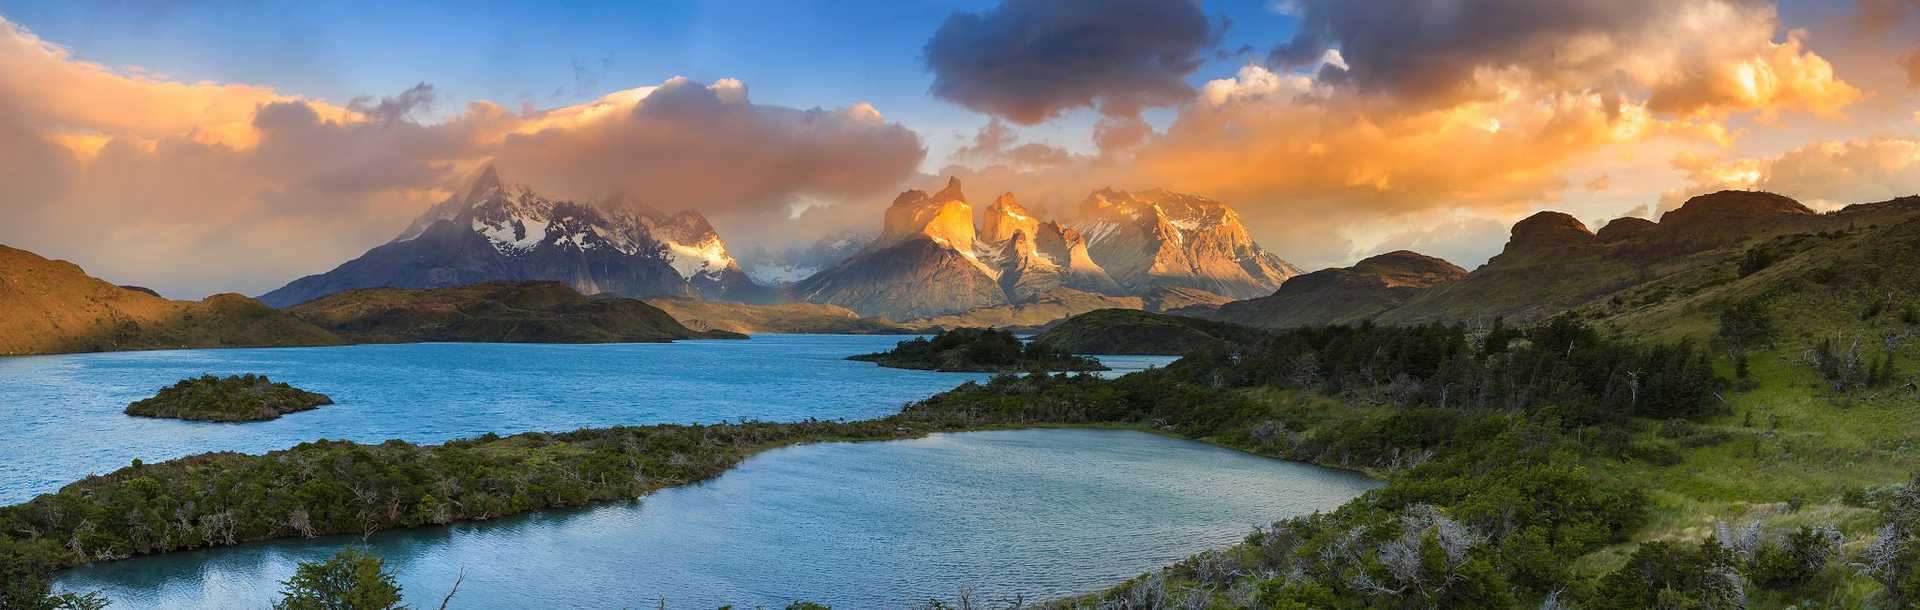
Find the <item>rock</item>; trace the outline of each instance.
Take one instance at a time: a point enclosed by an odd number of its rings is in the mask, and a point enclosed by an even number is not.
[[[1658,225],[1652,221],[1643,218],[1633,217],[1622,217],[1613,220],[1606,224],[1596,235],[1597,240],[1603,243],[1611,243],[1621,241],[1636,235],[1645,234],[1656,229]]]

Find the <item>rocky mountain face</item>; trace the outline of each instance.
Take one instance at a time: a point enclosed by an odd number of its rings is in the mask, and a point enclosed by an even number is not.
[[[846,307],[864,316],[883,316],[897,320],[937,315],[1007,304],[1010,300],[999,282],[1000,270],[984,261],[977,243],[972,207],[966,202],[957,179],[935,194],[912,189],[898,196],[885,213],[881,235],[853,257],[793,285],[793,293],[798,300]]]
[[[1170,299],[1184,304],[1223,294],[1263,294],[1297,271],[1253,242],[1230,208],[1211,200],[1157,191],[1141,197],[1105,190],[1089,198],[1124,203],[1101,207],[1088,230],[1037,217],[1011,194],[1001,195],[977,214],[954,178],[940,192],[906,191],[886,210],[881,236],[856,255],[795,285],[796,299],[846,306],[866,316],[883,316],[917,325],[948,326],[977,319],[981,323],[1033,325],[1100,307],[1143,307],[1144,298],[1174,289],[1199,293]],[[1108,257],[1128,269],[1132,282],[1112,272]],[[1099,230],[1104,248],[1086,231]]]
[[[1260,247],[1242,224],[1237,213],[1223,203],[1201,197],[1159,190],[1132,192],[1103,189],[1091,194],[1080,203],[1080,220],[1074,225],[1085,237],[1092,259],[1099,262],[1112,277],[1132,292],[1143,292],[1154,286],[1185,287],[1241,299],[1267,295],[1301,271]]]
[[[586,295],[606,293],[632,297],[689,296],[748,301],[777,299],[777,292],[761,287],[746,276],[709,223],[695,211],[666,215],[616,200],[600,206],[548,199],[523,186],[507,186],[490,166],[479,175],[468,190],[432,208],[393,240],[326,273],[305,277],[260,297],[267,304],[282,308],[345,290],[380,287],[437,288],[496,281],[559,281]]]
[[[205,347],[334,345],[343,342],[338,336],[238,294],[220,294],[198,302],[167,300],[144,288],[117,286],[91,276],[72,262],[45,259],[31,252],[0,246],[0,355]]]
[[[1327,269],[1292,277],[1271,295],[1221,305],[1217,309],[1179,310],[1175,312],[1266,328],[1283,328],[1331,323],[1346,323],[1366,320],[1399,306],[1426,289],[1458,281],[1467,275],[1467,271],[1444,260],[1408,251],[1396,251],[1364,259],[1351,267]]]

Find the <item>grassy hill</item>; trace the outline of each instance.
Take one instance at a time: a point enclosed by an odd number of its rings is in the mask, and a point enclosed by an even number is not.
[[[24,250],[0,246],[0,355],[182,348],[334,345],[344,342],[334,334],[238,294],[220,294],[199,302],[166,300],[149,290],[121,287],[87,275],[81,268],[67,261],[49,260]]]
[[[291,315],[359,343],[435,341],[589,343],[618,342],[656,342],[700,338],[745,338],[741,334],[720,330],[696,331],[688,328],[662,310],[637,299],[603,296],[589,297],[557,282],[480,283],[452,288],[420,289],[389,288],[349,290],[289,308]]]
[[[1446,261],[1407,251],[1397,251],[1364,259],[1351,267],[1326,269],[1290,278],[1272,295],[1191,311],[1196,316],[1268,328],[1285,328],[1322,324],[1340,324],[1368,320],[1401,306],[1424,291],[1461,280],[1468,272]]]
[[[1200,350],[1223,348],[1238,342],[1253,342],[1263,335],[1260,331],[1228,323],[1126,309],[1103,309],[1071,317],[1051,326],[1032,338],[1033,343],[1068,353],[1101,354],[1181,355]]]

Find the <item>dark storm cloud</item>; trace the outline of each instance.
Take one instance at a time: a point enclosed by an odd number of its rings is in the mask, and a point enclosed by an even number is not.
[[[1302,22],[1294,38],[1272,48],[1267,61],[1272,67],[1289,69],[1318,63],[1329,49],[1337,49],[1348,67],[1345,71],[1330,66],[1323,77],[1330,83],[1351,85],[1366,92],[1392,94],[1411,99],[1436,98],[1447,101],[1473,85],[1475,70],[1519,68],[1534,76],[1551,78],[1575,73],[1591,75],[1623,50],[1614,46],[1658,20],[1673,18],[1688,5],[1704,3],[1663,0],[1566,0],[1545,8],[1536,0],[1301,0],[1298,5]],[[1592,40],[1600,52],[1587,56],[1569,52],[1569,41]],[[1729,0],[1721,4],[1737,7],[1756,5],[1748,0]]]
[[[1038,124],[1072,108],[1093,107],[1110,116],[1135,116],[1141,108],[1176,104],[1194,93],[1184,78],[1200,66],[1206,51],[1215,44],[1217,29],[1196,3],[1185,0],[1006,0],[986,13],[958,13],[948,17],[925,46],[925,61],[935,77],[930,93],[968,108],[1022,124]]]

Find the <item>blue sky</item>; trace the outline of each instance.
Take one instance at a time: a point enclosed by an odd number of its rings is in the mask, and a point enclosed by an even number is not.
[[[436,116],[455,115],[467,101],[486,100],[510,106],[554,107],[595,98],[610,91],[659,83],[675,75],[703,82],[734,77],[746,83],[755,102],[797,107],[842,107],[864,101],[923,134],[931,150],[925,170],[944,166],[947,152],[985,123],[986,117],[927,95],[932,77],[922,62],[922,47],[944,18],[954,13],[987,11],[997,3],[989,0],[633,2],[386,2],[1,2],[0,14],[69,49],[77,59],[118,67],[131,65],[178,80],[252,83],[341,104],[356,96],[391,95],[423,81],[436,86]],[[1294,19],[1263,0],[1207,2],[1207,13],[1230,21],[1220,49],[1265,48],[1291,35]],[[1029,139],[1088,151],[1094,112],[1082,109],[1052,123],[1024,130]],[[1189,79],[1195,84],[1232,74],[1249,56],[1217,53]],[[1164,108],[1147,114],[1150,121],[1164,128],[1173,112]]]

